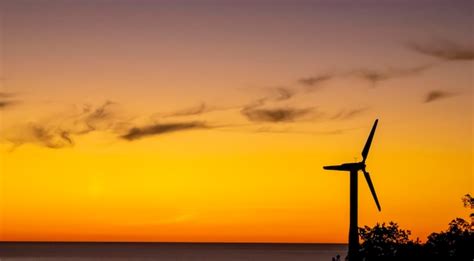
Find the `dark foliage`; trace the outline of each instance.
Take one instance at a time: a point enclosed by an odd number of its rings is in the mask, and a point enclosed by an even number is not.
[[[429,235],[426,244],[424,245],[425,251],[430,258],[436,258],[446,260],[474,260],[474,233],[471,224],[463,219],[457,218],[450,222],[448,230],[438,233],[433,233]]]
[[[456,218],[450,222],[447,230],[437,233],[433,233],[429,235],[426,243],[422,244],[418,239],[415,241],[409,239],[410,231],[401,229],[395,222],[377,224],[372,228],[367,226],[358,229],[362,242],[360,250],[360,255],[365,261],[378,260],[443,260],[470,261],[474,260],[474,232],[473,228],[474,222],[469,222],[461,218]],[[463,197],[464,206],[472,209],[474,205],[474,199],[468,194]],[[474,214],[471,213],[471,219]]]
[[[462,199],[463,203],[465,208],[470,208],[471,210],[474,209],[474,199],[470,194],[466,194]],[[471,222],[471,229],[474,225],[474,213],[472,213],[470,214]]]
[[[399,228],[398,224],[391,222],[388,225],[384,223],[380,224],[376,224],[373,228],[366,226],[363,228],[359,228],[359,231],[362,241],[360,253],[364,260],[399,260],[411,257],[421,257],[423,253],[422,246],[419,241],[413,241],[409,239],[411,232],[408,230],[404,230]]]

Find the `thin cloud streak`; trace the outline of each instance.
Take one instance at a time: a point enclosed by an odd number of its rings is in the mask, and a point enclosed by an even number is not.
[[[243,107],[255,107],[262,106],[270,102],[280,102],[288,100],[295,96],[296,92],[296,91],[287,87],[277,87],[273,88],[270,88],[270,94],[258,99],[251,103]]]
[[[242,108],[240,107],[235,107],[237,106],[231,107],[223,107],[211,106],[205,103],[200,103],[198,105],[168,113],[158,113],[152,116],[152,118],[161,118],[179,117],[196,116],[201,115],[207,113],[218,111],[223,111]]]
[[[15,94],[6,92],[0,92],[0,98],[10,98],[14,96],[15,96]]]
[[[342,110],[330,117],[330,120],[348,120],[356,117],[363,114],[369,110],[369,108],[368,107],[364,107],[362,108],[358,108],[347,110]]]
[[[474,59],[474,46],[463,45],[449,41],[439,41],[439,42],[428,44],[423,44],[413,43],[407,44],[408,48],[418,53],[434,57],[442,60],[451,61],[468,61]]]
[[[81,114],[74,121],[75,128],[79,128],[72,131],[78,134],[86,134],[93,131],[98,130],[106,130],[111,129],[114,124],[116,123],[117,113],[115,110],[116,103],[107,100],[104,104],[95,108],[89,105],[85,105]]]
[[[424,103],[429,103],[437,101],[441,99],[443,99],[451,97],[456,95],[456,93],[447,92],[438,90],[434,90],[427,93],[424,99]]]
[[[270,109],[260,108],[245,108],[241,110],[241,114],[245,116],[249,121],[256,122],[271,122],[275,123],[282,122],[293,122],[307,117],[313,112],[313,108],[305,108],[301,109],[295,108],[288,107],[284,108],[274,108]]]
[[[294,90],[284,87],[276,87],[278,88],[274,88],[274,90],[276,94],[275,96],[269,98],[275,101],[283,101],[291,99],[296,93]]]
[[[10,99],[16,95],[13,93],[4,92],[0,92],[0,109],[4,109],[11,106],[16,104],[20,102],[16,100],[12,100]]]
[[[209,128],[204,122],[180,122],[178,123],[173,123],[153,124],[141,127],[134,127],[128,130],[128,132],[120,137],[125,140],[132,141],[143,138],[152,136],[161,135],[168,133],[188,130]]]
[[[31,125],[32,137],[36,140],[42,145],[49,148],[61,148],[74,145],[74,143],[69,132],[59,129],[47,129],[46,127],[34,124]]]
[[[204,103],[200,103],[199,105],[192,107],[180,110],[170,113],[163,115],[163,117],[173,117],[190,116],[199,115],[208,112],[212,110],[209,106]]]
[[[12,101],[4,100],[0,100],[0,109],[4,109],[8,107],[10,107],[18,103],[18,101]]]
[[[31,122],[24,126],[20,128],[15,128],[15,133],[6,133],[6,139],[13,144],[15,148],[27,143],[31,144],[35,144],[44,147],[53,149],[57,149],[74,146],[74,142],[71,136],[70,132],[62,129],[57,126],[49,126]]]
[[[75,146],[74,136],[84,135],[94,131],[108,131],[119,132],[124,126],[128,125],[126,120],[122,120],[114,108],[117,104],[109,101],[95,108],[89,105],[85,105],[80,113],[65,112],[60,115],[49,119],[45,119],[34,122],[30,122],[4,131],[3,138],[12,143],[17,147],[27,143],[34,144],[49,148],[57,149]]]
[[[274,109],[262,108],[269,103],[276,103],[288,100],[292,98],[296,93],[294,90],[284,87],[280,87],[276,88],[271,88],[272,93],[254,101],[242,107],[240,111],[249,121],[256,122],[288,122],[293,121],[309,113],[311,109],[296,109],[288,107],[289,108],[272,108]]]
[[[300,85],[303,85],[306,92],[312,92],[320,88],[322,83],[326,82],[330,80],[335,77],[334,75],[330,74],[322,74],[316,76],[308,77],[299,79],[298,82]]]
[[[372,83],[373,88],[380,82],[397,78],[412,76],[418,75],[431,68],[434,64],[427,64],[429,65],[424,65],[408,68],[389,68],[384,70],[364,69],[356,70],[351,73],[350,74],[363,79]]]

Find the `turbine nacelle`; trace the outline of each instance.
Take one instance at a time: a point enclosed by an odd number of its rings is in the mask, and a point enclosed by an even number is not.
[[[355,163],[346,163],[339,165],[328,166],[324,166],[323,169],[328,170],[347,171],[357,171],[365,169],[366,166],[364,162],[359,162]]]

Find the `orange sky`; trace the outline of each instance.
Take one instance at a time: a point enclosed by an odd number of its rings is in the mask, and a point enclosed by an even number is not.
[[[321,166],[361,160],[360,154],[374,119],[381,119],[367,163],[383,210],[378,213],[364,179],[359,179],[359,225],[373,225],[377,222],[395,221],[423,240],[431,232],[443,230],[454,217],[469,217],[460,199],[473,188],[472,72],[473,46],[470,5],[469,1],[454,1],[449,5],[441,1],[402,1],[362,2],[359,6],[346,1],[280,1],[276,4],[260,1],[250,1],[192,4],[186,1],[80,1],[45,1],[41,3],[21,0],[1,2],[0,168],[0,240],[110,241],[317,242],[347,242],[349,215],[349,178],[346,173],[323,171]]]

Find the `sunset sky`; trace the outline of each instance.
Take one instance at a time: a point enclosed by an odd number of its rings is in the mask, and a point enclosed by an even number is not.
[[[146,241],[251,242],[347,242],[349,219],[349,174],[342,172],[323,171],[322,166],[361,160],[361,151],[374,120],[380,121],[367,162],[383,211],[378,212],[363,177],[359,178],[359,226],[392,221],[424,240],[429,233],[446,229],[450,220],[456,217],[468,218],[469,210],[462,207],[461,196],[473,192],[473,71],[474,48],[472,2],[463,0],[303,1],[299,0],[185,1],[105,0],[61,1],[5,0],[0,6],[0,241]]]

